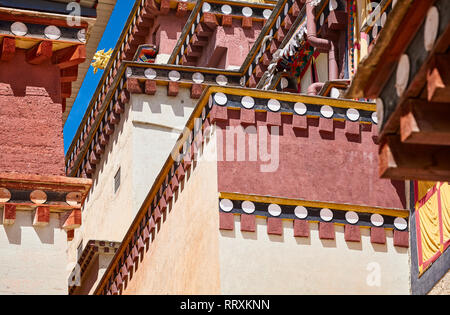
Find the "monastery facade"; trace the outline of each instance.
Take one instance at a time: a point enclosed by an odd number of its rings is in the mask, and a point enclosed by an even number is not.
[[[448,56],[450,7],[445,0],[278,0],[242,1],[220,0],[136,0],[123,30],[101,74],[101,78],[64,160],[62,128],[116,1],[99,1],[82,7],[81,25],[71,27],[63,23],[65,4],[36,4],[22,9],[8,2],[5,15],[0,9],[0,115],[5,123],[0,128],[0,202],[3,220],[0,229],[0,293],[94,294],[98,295],[183,294],[448,294],[450,289],[450,220],[449,117]],[[26,278],[33,285],[52,275],[58,289],[49,283],[23,289],[17,281],[36,264],[43,270],[38,279]],[[39,259],[10,266],[17,255],[35,256]],[[51,266],[45,263],[51,256],[58,262]],[[22,69],[30,75],[24,76],[15,69]]]

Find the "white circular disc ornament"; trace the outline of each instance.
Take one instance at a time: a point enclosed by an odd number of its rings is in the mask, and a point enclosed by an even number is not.
[[[372,120],[376,125],[378,122],[377,112],[373,112],[371,116]]]
[[[439,23],[439,13],[438,9],[434,6],[433,6],[428,10],[425,22],[424,37],[424,46],[426,51],[431,51],[433,47],[438,33]]]
[[[211,95],[210,95],[208,99],[208,104],[209,108],[211,108],[213,104],[213,99]]]
[[[232,13],[232,9],[231,6],[227,5],[222,5],[221,10],[223,14],[228,15]]]
[[[194,82],[195,83],[199,84],[204,82],[204,77],[202,73],[197,72],[193,74],[192,79]]]
[[[333,98],[339,98],[340,94],[340,91],[337,89],[333,87],[330,92],[330,96]]]
[[[230,212],[233,208],[233,202],[231,200],[227,199],[222,199],[219,204],[219,205],[221,209],[222,210],[226,212]]]
[[[323,12],[320,17],[320,18],[319,22],[321,26],[322,26],[324,22],[324,17],[325,19],[324,14]]]
[[[151,79],[155,79],[157,75],[156,71],[153,69],[149,68],[145,70],[144,74],[146,78]]]
[[[241,100],[241,102],[242,106],[248,109],[250,109],[254,107],[255,103],[253,98],[249,96],[244,96]]]
[[[329,3],[329,10],[332,11],[337,9],[338,5],[337,1],[335,0],[330,0]]]
[[[406,229],[408,224],[407,225],[407,221],[403,218],[397,217],[394,221],[394,226],[399,230],[404,230]]]
[[[359,217],[357,213],[353,211],[349,211],[345,213],[345,218],[348,223],[353,224],[357,223],[359,221]]]
[[[282,79],[281,77],[280,86],[283,90],[284,89],[287,87],[288,87],[289,81],[285,78],[283,77]]]
[[[372,38],[375,39],[377,37],[378,33],[378,26],[375,24],[372,29]]]
[[[205,2],[204,4],[203,2],[202,11],[203,12],[208,12],[212,9],[211,8],[210,4]]]
[[[49,39],[56,40],[60,38],[61,37],[61,33],[60,29],[56,26],[52,25],[45,27],[44,33],[45,37],[46,37]]]
[[[376,117],[376,122],[374,119],[374,114],[372,114],[372,120],[377,124],[382,123],[383,121],[384,103],[382,99],[381,98],[377,98],[376,101],[377,108]]]
[[[346,112],[346,116],[347,116],[349,120],[353,121],[357,121],[359,119],[360,115],[358,110],[353,108],[348,108]]]
[[[296,104],[295,102],[294,109],[295,113],[299,115],[303,115],[306,114],[307,110],[307,106],[303,103],[297,102]]]
[[[400,59],[398,63],[396,74],[396,83],[395,85],[397,93],[398,96],[401,97],[408,85],[409,80],[410,66],[409,56],[407,54],[403,54],[400,58]]]
[[[217,104],[222,106],[226,104],[227,102],[227,96],[223,93],[219,92],[214,95],[214,100]]]
[[[84,29],[82,29],[77,32],[77,37],[80,42],[85,43],[86,43],[86,30]]]
[[[181,76],[179,72],[175,70],[173,70],[169,72],[168,76],[171,81],[176,81],[180,80]]]
[[[246,213],[250,214],[254,212],[255,210],[255,206],[253,202],[249,201],[244,201],[241,206],[243,211]]]
[[[268,207],[268,211],[270,215],[274,216],[278,216],[280,215],[282,211],[280,206],[276,204],[270,204]]]
[[[321,209],[320,214],[321,219],[328,222],[332,220],[333,218],[333,213],[330,209],[326,208],[322,208],[324,209]]]
[[[276,28],[278,29],[281,25],[281,18],[279,15],[276,22]]]
[[[24,36],[28,33],[28,29],[26,25],[24,23],[20,22],[15,22],[10,26],[11,33],[17,36]]]
[[[331,118],[333,116],[334,112],[332,107],[328,105],[323,105],[320,110],[321,115],[326,118]]]
[[[33,203],[38,204],[44,204],[47,200],[47,194],[43,191],[39,190],[35,190],[30,193],[30,199]]]
[[[9,190],[5,188],[1,188],[0,186],[0,202],[6,203],[7,202],[11,199],[11,194]]]
[[[253,12],[251,8],[249,7],[244,7],[242,10],[242,14],[247,17],[248,17],[252,16]]]
[[[216,78],[216,83],[222,86],[223,86],[227,85],[228,81],[227,77],[223,75],[218,75]]]
[[[280,102],[277,100],[275,99],[271,99],[269,100],[267,105],[270,110],[274,112],[276,112],[280,110],[281,106]]]
[[[384,218],[379,214],[372,214],[370,218],[371,222],[373,225],[378,227],[383,225],[384,223]]]
[[[263,12],[263,16],[265,19],[269,19],[269,18],[272,13],[272,11],[268,9],[265,9]]]
[[[308,212],[306,208],[302,206],[297,206],[294,211],[295,216],[300,219],[304,219],[308,216]]]
[[[133,73],[131,69],[129,68],[127,68],[126,71],[126,77],[131,77],[131,76]]]
[[[381,17],[380,19],[381,27],[383,27],[386,21],[387,17],[387,14],[388,13],[384,12]]]
[[[205,120],[206,116],[206,109],[207,108],[203,107],[202,112],[202,120]]]

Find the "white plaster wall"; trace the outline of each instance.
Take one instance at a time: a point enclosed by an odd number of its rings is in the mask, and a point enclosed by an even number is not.
[[[174,97],[167,96],[167,87],[157,86],[156,95],[132,94],[128,105],[106,148],[94,177],[94,182],[89,195],[84,205],[82,226],[76,230],[74,240],[69,243],[69,260],[72,267],[67,273],[67,278],[75,265],[77,257],[77,247],[82,239],[84,245],[89,240],[121,241],[129,228],[152,185],[154,180],[162,168],[187,120],[195,107],[197,100],[190,99],[190,89],[180,88],[178,96]],[[121,182],[118,191],[114,194],[114,177],[119,167],[121,168]]]
[[[305,94],[307,93],[307,89],[312,82],[311,77],[311,66],[309,66],[304,75],[301,79],[300,83],[301,87],[301,93]]]
[[[45,227],[32,227],[32,211],[16,211],[16,222],[12,225],[3,225],[3,222],[0,223],[0,295],[7,294],[43,294],[47,295],[62,294],[67,294],[67,286],[66,267],[67,263],[66,248],[66,232],[60,228],[60,223],[59,214],[51,213],[49,225]],[[0,222],[4,214],[2,208],[0,211]]]
[[[220,294],[219,273],[219,241],[217,234],[219,223],[217,181],[217,151],[216,136],[212,136],[199,159],[189,169],[174,196],[157,228],[157,232],[153,241],[140,262],[138,267],[125,289],[124,294],[130,295],[143,294]]]
[[[122,241],[124,236],[136,214],[136,210],[132,206],[133,188],[132,183],[133,179],[132,140],[132,133],[131,108],[128,104],[125,111],[122,115],[120,123],[116,127],[114,133],[110,136],[110,140],[101,159],[101,162],[97,166],[96,174],[93,179],[93,185],[83,207],[82,216],[82,224],[80,228],[75,230],[75,235],[73,241],[69,242],[68,251],[69,261],[74,267],[77,259],[77,247],[83,239],[83,247],[90,240]],[[121,168],[121,182],[118,191],[114,193],[114,177],[119,167]],[[67,276],[68,277],[72,269],[69,269]]]
[[[141,94],[136,94],[131,96],[131,100],[133,115],[133,150],[132,154],[133,180],[133,208],[138,210],[148,193],[152,185],[154,180],[159,173],[177,140],[193,110],[198,101],[190,98],[190,90],[186,88],[180,88],[178,96],[174,97],[167,96],[167,87],[161,86],[157,86],[156,94],[152,96]]]
[[[328,54],[326,53],[320,53],[316,59],[316,66],[318,77],[318,82],[324,82],[328,81]]]
[[[323,240],[319,239],[317,223],[310,223],[311,234],[309,238],[294,238],[293,233],[292,221],[283,220],[283,236],[268,235],[266,221],[262,218],[257,218],[257,232],[240,232],[239,216],[235,216],[235,231],[219,231],[221,283],[221,294],[409,294],[409,278],[408,249],[393,246],[392,230],[387,235],[387,245],[370,244],[370,230],[365,228],[361,229],[362,239],[360,243],[345,242],[344,237],[344,226],[336,226],[336,240]]]

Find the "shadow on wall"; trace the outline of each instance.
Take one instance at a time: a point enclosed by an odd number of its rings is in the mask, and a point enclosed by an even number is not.
[[[385,230],[387,239],[386,244],[378,244],[370,242],[370,228],[361,227],[361,241],[357,242],[345,241],[347,249],[355,251],[364,251],[368,246],[372,247],[374,252],[388,252],[388,243],[393,244],[393,230]],[[262,240],[266,237],[259,234],[263,233],[267,233],[267,225],[264,218],[258,218],[256,221],[256,227],[255,232],[240,231],[240,216],[235,214],[234,218],[235,228],[232,230],[219,230],[222,237],[231,238],[239,238],[236,233],[240,233],[243,239],[251,241],[260,239]],[[315,222],[310,222],[310,237],[294,237],[292,221],[283,220],[283,231],[282,235],[268,235],[267,237],[270,242],[277,242],[281,243],[285,242],[285,238],[293,237],[298,245],[312,245],[311,238],[319,238],[318,224]],[[320,239],[321,246],[324,248],[332,248],[343,247],[338,244],[337,239],[344,239],[344,226],[338,225],[334,225],[336,235],[335,239]],[[408,248],[393,246],[394,249],[397,254],[404,254],[408,252]]]
[[[51,61],[44,62],[43,64],[35,65],[28,64],[25,60],[25,50],[19,49],[12,60],[8,62],[0,62],[0,84],[3,83],[9,85],[12,92],[15,97],[23,97],[27,95],[46,96],[50,97],[54,103],[61,103],[60,86],[60,69],[55,65],[51,64]],[[0,91],[0,94],[11,93],[8,91]]]
[[[166,107],[170,107],[172,111],[174,116],[179,117],[185,117],[185,108],[188,107],[192,108],[196,106],[196,102],[187,102],[180,97],[171,97],[169,98],[166,94],[166,90],[157,89],[155,96],[151,97],[143,98],[139,98],[138,101],[132,102],[132,112],[144,112],[144,106],[149,109],[152,114],[161,114],[163,105]]]
[[[51,214],[50,222],[47,226],[41,227],[35,227],[32,225],[33,215],[33,211],[16,211],[16,219],[13,225],[3,225],[3,208],[0,211],[0,235],[5,234],[8,240],[9,244],[16,245],[21,245],[23,240],[24,235],[24,230],[31,231],[32,228],[36,236],[38,237],[41,244],[55,244],[54,235],[55,229],[59,229],[59,214]],[[30,237],[29,235],[26,237]]]

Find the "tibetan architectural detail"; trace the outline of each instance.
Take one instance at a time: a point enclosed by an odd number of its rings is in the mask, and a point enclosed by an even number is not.
[[[78,256],[79,257],[76,265],[69,276],[69,295],[80,294],[89,294],[89,289],[95,284],[91,279],[96,279],[101,268],[104,268],[104,262],[100,262],[100,260],[110,260],[115,253],[120,244],[119,242],[115,242],[94,240],[89,240]],[[80,287],[88,291],[79,292]]]
[[[450,294],[450,188],[448,174],[448,54],[450,8],[445,0],[136,0],[130,4],[127,21],[110,20],[109,24],[126,22],[114,47],[97,47],[115,2],[108,0],[0,1],[0,215],[0,292],[84,295],[163,295],[394,294]],[[64,151],[62,127],[90,63],[101,77],[88,104],[69,147]],[[72,6],[80,10],[80,24],[68,23]],[[16,257],[36,257],[31,274],[29,264]]]
[[[326,235],[332,235],[332,237],[326,236],[325,239],[335,239],[335,232],[333,224],[345,226],[345,240],[353,242],[361,240],[361,233],[359,229],[364,227],[371,229],[371,235],[377,235],[384,229],[394,230],[393,237],[394,246],[409,247],[408,218],[408,212],[389,209],[366,209],[360,206],[332,204],[323,204],[315,202],[286,199],[274,199],[258,196],[248,196],[225,193],[219,201],[220,216],[219,225],[222,230],[234,230],[234,215],[240,216],[240,231],[255,232],[256,217],[261,217],[267,219],[267,233],[282,235],[284,229],[280,226],[279,232],[275,233],[271,229],[273,225],[278,224],[282,225],[282,220],[293,223],[288,223],[288,228],[292,227],[294,232],[293,237],[310,237],[309,223],[314,222],[319,223],[319,227],[326,226]],[[380,241],[380,237],[370,238],[373,243],[386,244],[386,237],[382,236]],[[319,232],[319,237],[322,238]]]
[[[445,112],[450,101],[448,94],[449,86],[442,69],[448,69],[449,26],[450,12],[446,1],[400,1],[391,11],[385,10],[380,17],[380,24],[387,30],[380,33],[376,40],[380,40],[383,44],[375,44],[367,58],[359,64],[357,72],[346,97],[369,97],[377,100],[377,105],[380,116],[380,176],[388,178],[432,180],[449,180],[450,176],[447,160],[449,156],[448,125]],[[416,152],[415,158],[410,158],[410,152]],[[372,33],[377,34],[374,27]],[[386,18],[385,13],[390,15]]]

